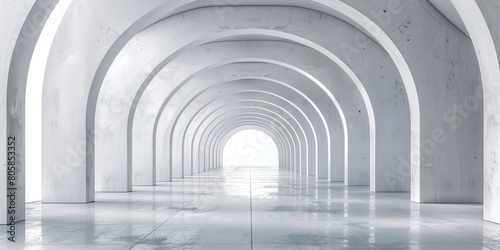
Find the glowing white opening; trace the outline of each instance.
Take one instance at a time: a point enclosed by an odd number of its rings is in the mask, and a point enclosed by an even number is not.
[[[263,132],[257,130],[249,129],[247,130],[243,130],[236,133],[228,140],[224,147],[223,156],[223,166],[247,166],[266,167],[271,166],[275,167],[279,166],[279,154],[278,149],[273,139]]]
[[[42,197],[42,139],[42,95],[44,74],[51,46],[60,23],[64,15],[72,0],[60,0],[58,4],[52,12],[43,29],[37,42],[30,65],[27,82],[26,91],[26,149],[26,202],[40,201]]]

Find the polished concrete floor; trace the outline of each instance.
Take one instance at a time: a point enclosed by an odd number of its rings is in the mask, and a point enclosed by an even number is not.
[[[370,193],[367,187],[345,187],[339,183],[317,182],[311,178],[286,174],[274,168],[255,168],[241,167],[215,170],[169,183],[160,183],[155,187],[134,187],[134,193],[97,193],[95,203],[66,205],[33,203],[28,205],[27,221],[18,224],[17,243],[8,242],[4,233],[0,234],[0,249],[152,249],[374,249],[500,249],[500,225],[482,221],[482,208],[480,204],[418,204],[409,202],[409,193]],[[0,226],[2,232],[7,231],[5,226]]]

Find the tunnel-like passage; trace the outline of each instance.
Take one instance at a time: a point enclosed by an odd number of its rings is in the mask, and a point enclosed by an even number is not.
[[[6,225],[6,237],[0,233],[0,248],[12,249],[10,237],[21,239],[15,247],[74,246],[93,249],[113,238],[120,242],[116,248],[154,248],[165,244],[170,248],[194,248],[204,243],[213,248],[287,248],[296,243],[303,249],[348,247],[382,249],[387,247],[461,249],[467,241],[471,248],[499,248],[500,198],[500,62],[500,2],[484,0],[367,0],[246,0],[224,1],[200,0],[125,0],[121,1],[23,0],[0,2],[0,129],[0,152],[0,224]],[[220,233],[230,233],[234,242],[220,238]],[[468,230],[446,228],[460,223]]]
[[[279,167],[279,154],[277,146],[272,138],[264,132],[254,129],[249,129],[245,130],[242,130],[235,133],[228,139],[223,148],[223,156],[222,167],[239,167],[237,166],[246,167]]]

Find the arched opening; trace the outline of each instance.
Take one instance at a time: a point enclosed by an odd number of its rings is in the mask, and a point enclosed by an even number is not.
[[[42,168],[41,164],[42,160],[42,98],[45,69],[49,55],[50,49],[58,28],[65,13],[72,1],[73,0],[60,0],[50,14],[41,32],[34,49],[29,68],[26,85],[26,95],[25,108],[26,116],[25,131],[26,145],[25,151],[26,157],[26,183],[26,203],[33,202],[42,200]]]
[[[231,137],[224,146],[223,155],[223,166],[267,167],[279,167],[279,155],[277,146],[273,139],[265,133],[261,131],[253,129],[247,129],[238,132],[231,136]]]
[[[239,0],[238,4],[197,0],[149,1],[102,1],[36,0],[0,2],[0,34],[6,37],[0,53],[0,80],[3,91],[4,166],[0,172],[0,229],[9,234],[0,241],[1,250],[25,246],[60,247],[77,244],[84,249],[111,246],[166,248],[219,246],[275,249],[289,247],[338,249],[352,244],[363,248],[427,248],[425,240],[432,233],[432,244],[439,248],[495,248],[500,245],[500,228],[479,218],[500,223],[500,99],[500,69],[497,51],[500,52],[500,1],[435,0],[390,2],[385,6],[384,1],[314,0]],[[150,182],[132,188],[132,162]],[[361,173],[364,180],[370,179],[370,189],[361,186],[348,178],[351,173]],[[330,183],[338,174],[330,168],[345,163],[340,183]],[[15,224],[25,219],[25,201],[42,200],[42,204],[28,204],[28,223]],[[168,172],[167,180],[156,178],[155,169]],[[99,190],[96,179],[109,184],[110,190]],[[115,171],[103,174],[95,170],[105,169]],[[410,195],[398,193],[411,187]],[[445,8],[431,8],[436,3]]]

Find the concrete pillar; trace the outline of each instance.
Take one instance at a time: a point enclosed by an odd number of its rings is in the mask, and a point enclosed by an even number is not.
[[[105,133],[94,129],[95,102],[89,101],[97,99],[98,91],[90,91],[101,87],[94,85],[92,80],[107,72],[98,68],[110,61],[105,59],[106,55],[112,57],[117,55],[120,50],[110,49],[116,40],[127,28],[152,9],[158,6],[158,1],[151,1],[144,3],[133,1],[126,5],[100,1],[73,1],[67,12],[72,14],[63,18],[54,40],[47,64],[43,95],[43,187],[43,202],[56,202],[73,203],[90,202],[94,200],[94,149],[96,138]],[[133,31],[122,37],[126,40],[131,38]],[[143,27],[136,27],[137,31]],[[106,19],[101,18],[106,15]]]
[[[37,40],[47,16],[51,14],[52,8],[48,7],[52,1],[41,1],[37,4],[33,1],[25,1],[5,2],[0,9],[0,15],[4,21],[0,23],[0,36],[3,40],[0,50],[0,91],[2,95],[0,106],[0,120],[1,128],[0,139],[1,143],[0,148],[4,153],[0,154],[1,165],[0,170],[0,224],[7,224],[25,219],[25,163],[24,153],[25,148],[24,131],[24,97],[29,63]],[[42,16],[39,20],[33,18],[38,15]]]
[[[475,97],[479,100],[484,100],[484,117],[483,121],[484,135],[484,187],[484,211],[483,215],[485,220],[500,223],[500,170],[499,162],[500,134],[499,128],[500,110],[499,111],[500,103],[498,99],[500,95],[500,68],[499,64],[500,34],[499,3],[495,1],[460,1],[450,0],[463,20],[473,42],[477,55],[481,72],[482,85]]]
[[[398,171],[391,179],[395,180],[399,178],[406,179],[411,175],[412,202],[478,202],[482,201],[481,155],[482,133],[479,129],[481,119],[481,107],[464,115],[460,108],[469,97],[474,96],[475,88],[479,83],[477,60],[472,60],[474,53],[471,43],[465,34],[449,21],[427,1],[405,1],[396,6],[389,6],[387,1],[374,1],[372,6],[364,5],[357,5],[355,10],[371,20],[365,27],[357,26],[362,31],[374,38],[391,55],[401,75],[408,94],[410,109],[412,132],[412,147],[411,160],[397,157]],[[381,28],[376,34],[372,33],[376,28]]]

